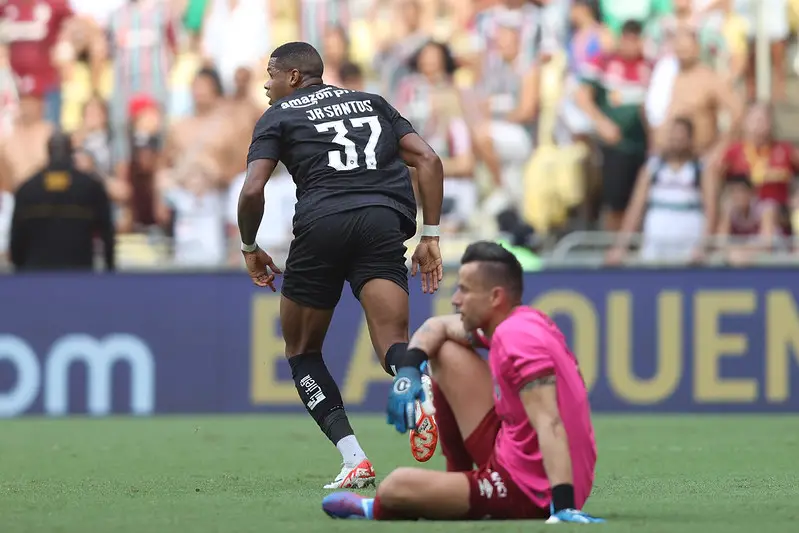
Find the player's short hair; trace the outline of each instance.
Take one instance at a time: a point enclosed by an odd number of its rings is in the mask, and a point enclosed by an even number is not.
[[[275,61],[276,67],[282,71],[296,70],[307,77],[322,78],[324,71],[324,64],[320,54],[311,44],[304,42],[289,42],[278,47],[272,52],[271,57]]]
[[[205,78],[209,80],[212,84],[216,92],[217,96],[222,96],[224,91],[222,82],[221,77],[219,73],[215,68],[209,67],[204,67],[199,70],[195,76],[195,79]]]
[[[464,252],[461,259],[461,265],[472,263],[480,263],[481,272],[486,282],[494,286],[503,286],[515,299],[521,299],[523,291],[523,269],[515,255],[497,243],[489,241],[478,241],[469,245]]]

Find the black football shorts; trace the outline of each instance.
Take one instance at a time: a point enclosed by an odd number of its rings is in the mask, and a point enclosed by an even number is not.
[[[354,295],[358,299],[364,284],[373,279],[384,279],[392,281],[408,292],[408,271],[405,258],[407,237],[404,231],[403,215],[391,208],[382,206],[367,206],[325,216],[306,225],[295,228],[295,237],[291,244],[282,285],[282,294],[288,299],[304,306],[319,309],[333,309],[339,301],[345,280],[349,282]]]

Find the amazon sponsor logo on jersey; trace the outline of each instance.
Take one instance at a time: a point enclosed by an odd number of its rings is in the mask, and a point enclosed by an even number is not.
[[[293,108],[303,108],[317,105],[319,101],[332,98],[339,98],[343,95],[353,92],[353,91],[342,89],[325,89],[284,102],[280,105],[282,109]]]
[[[374,112],[371,101],[367,100],[360,100],[358,101],[344,102],[337,104],[330,105],[319,108],[311,109],[305,111],[309,120],[313,121],[359,113]]]

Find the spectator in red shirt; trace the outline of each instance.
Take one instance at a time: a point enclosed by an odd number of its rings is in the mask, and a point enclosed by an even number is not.
[[[779,248],[780,241],[786,234],[782,227],[777,205],[772,201],[760,201],[754,193],[752,183],[744,176],[730,176],[725,183],[725,204],[723,208],[717,235],[724,247],[724,254],[730,264],[741,266],[749,263],[753,257],[760,253]]]
[[[11,67],[17,78],[21,92],[43,94],[45,106],[45,119],[54,124],[60,124],[61,106],[61,78],[58,66],[74,58],[75,50],[67,38],[68,23],[72,18],[73,14],[67,0],[6,0],[0,4],[0,21],[2,21],[2,37],[9,45]]]
[[[721,177],[728,179],[734,176],[746,176],[752,184],[759,199],[772,201],[781,207],[787,207],[789,203],[791,182],[794,175],[799,172],[799,150],[789,142],[779,141],[774,138],[772,110],[768,104],[756,104],[748,112],[744,125],[743,140],[730,144],[721,162]]]

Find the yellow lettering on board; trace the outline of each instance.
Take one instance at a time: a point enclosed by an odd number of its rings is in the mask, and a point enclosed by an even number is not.
[[[344,380],[342,395],[345,404],[359,404],[364,402],[369,386],[376,382],[391,382],[392,378],[387,374],[380,364],[372,345],[366,321],[362,320]]]
[[[767,296],[766,305],[766,372],[765,395],[768,402],[773,403],[779,403],[787,401],[790,395],[791,358],[790,354],[792,350],[794,359],[799,364],[799,314],[791,291],[771,291]]]
[[[258,294],[253,297],[251,303],[251,354],[250,397],[253,404],[269,404],[290,405],[297,404],[299,401],[293,380],[278,380],[277,365],[285,359],[284,344],[282,337],[276,333],[280,314],[280,298],[275,295]]]
[[[701,291],[695,295],[694,302],[694,391],[695,401],[703,403],[719,403],[730,402],[749,403],[755,401],[758,395],[758,387],[757,380],[753,378],[721,378],[720,373],[721,358],[746,356],[747,338],[744,334],[723,333],[719,332],[719,322],[722,315],[749,315],[756,310],[756,299],[754,291]]]
[[[532,306],[551,316],[559,314],[568,316],[572,322],[573,337],[572,342],[572,349],[579,362],[581,372],[585,381],[587,391],[591,391],[597,379],[598,373],[598,362],[597,353],[599,341],[598,334],[598,319],[597,314],[590,301],[581,294],[571,291],[553,291],[542,294],[534,301]]]
[[[681,353],[683,332],[680,317],[682,309],[682,295],[676,291],[663,291],[658,298],[658,346],[655,354],[648,352],[633,353],[630,345],[634,345],[631,294],[627,291],[619,291],[609,294],[606,313],[607,327],[606,350],[608,362],[608,377],[610,386],[620,399],[632,404],[649,405],[664,401],[670,397],[678,387],[682,372],[682,360]],[[654,375],[649,378],[640,378],[635,375],[633,361],[642,358],[656,358]]]

